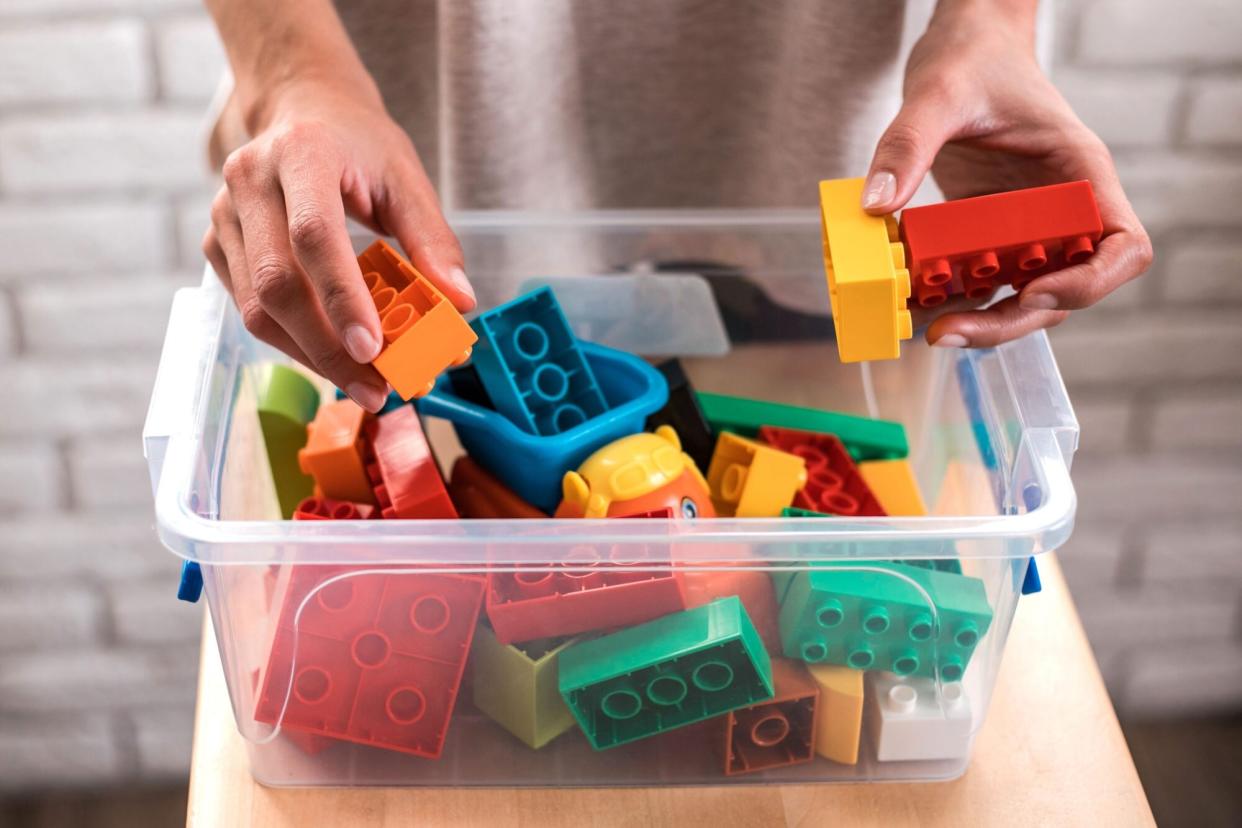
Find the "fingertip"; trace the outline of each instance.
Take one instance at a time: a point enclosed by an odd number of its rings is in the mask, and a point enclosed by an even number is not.
[[[370,363],[380,354],[381,344],[378,337],[364,325],[355,323],[347,326],[342,337],[344,346],[352,359],[359,363]]]
[[[1021,296],[1019,302],[1021,308],[1025,310],[1039,311],[1040,310],[1053,310],[1057,309],[1059,303],[1057,297],[1047,292],[1024,292]]]
[[[876,170],[869,175],[864,186],[862,196],[862,208],[869,213],[879,213],[890,212],[894,208],[892,204],[896,196],[897,188],[897,179],[894,173],[888,170]]]
[[[477,297],[462,267],[452,267],[448,273],[448,279],[458,297],[455,304],[459,311],[466,312],[474,309],[477,304]]]
[[[378,413],[383,407],[387,399],[387,391],[364,382],[358,382],[348,383],[345,389],[346,394],[360,406],[371,413]]]

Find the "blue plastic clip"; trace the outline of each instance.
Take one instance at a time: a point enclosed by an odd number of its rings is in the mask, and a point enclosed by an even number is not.
[[[199,562],[186,560],[182,564],[177,595],[178,599],[186,602],[195,603],[200,599],[203,588],[203,578]]]

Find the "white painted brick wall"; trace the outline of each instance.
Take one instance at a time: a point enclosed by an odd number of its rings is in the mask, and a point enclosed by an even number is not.
[[[171,286],[198,280],[202,265],[199,247],[212,186],[203,168],[203,104],[215,89],[222,54],[198,0],[2,0],[0,9],[0,386],[5,396],[0,445],[0,788],[103,783],[126,779],[183,777],[187,765],[200,611],[172,600],[178,562],[156,540],[140,438]],[[1242,21],[1236,0],[1199,0],[1174,6],[1162,0],[1061,0],[1058,9],[1055,75],[1071,102],[1111,146],[1134,203],[1154,234],[1158,260],[1153,273],[1054,332],[1054,343],[1085,431],[1075,468],[1082,512],[1063,561],[1103,669],[1122,711],[1156,715],[1242,707],[1242,640],[1239,635],[1242,456],[1236,413],[1242,401]]]
[[[63,487],[63,463],[61,454],[52,443],[4,442],[0,444],[0,514],[35,513],[53,511],[61,506]]]
[[[214,26],[210,20],[200,15],[181,17],[156,26],[156,47],[160,68],[159,79],[161,92],[168,100],[205,103],[213,96],[226,63]]]
[[[144,28],[139,19],[119,19],[17,26],[0,30],[0,107],[21,104],[66,104],[129,103],[144,100],[152,94],[153,78]]]

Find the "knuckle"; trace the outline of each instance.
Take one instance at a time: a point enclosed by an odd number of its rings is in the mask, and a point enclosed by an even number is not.
[[[891,125],[881,140],[880,145],[883,152],[891,156],[908,156],[918,154],[925,142],[924,135],[918,126],[906,121],[898,121]]]
[[[252,280],[255,293],[261,306],[265,308],[279,307],[284,305],[292,299],[296,291],[296,280],[292,268],[284,261],[274,258],[266,258],[256,264],[252,273]]]
[[[241,314],[243,325],[247,331],[260,340],[269,341],[276,327],[276,323],[256,299],[252,299],[238,308]]]
[[[312,359],[318,372],[323,376],[330,379],[347,376],[351,366],[357,365],[340,347],[325,349],[315,354]]]
[[[304,208],[299,210],[291,217],[289,225],[290,240],[296,249],[311,254],[320,253],[328,247],[332,234],[331,224],[318,208]]]
[[[222,169],[224,179],[231,187],[250,179],[256,172],[258,165],[257,153],[249,144],[233,151],[226,159]]]
[[[330,318],[342,316],[346,311],[350,304],[352,293],[341,281],[329,281],[320,288],[320,299],[325,311]]]
[[[213,225],[220,226],[232,221],[234,214],[232,202],[227,188],[221,188],[213,199],[210,209],[210,217]]]

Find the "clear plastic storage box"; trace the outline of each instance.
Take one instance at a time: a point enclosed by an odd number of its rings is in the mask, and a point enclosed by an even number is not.
[[[579,337],[650,358],[679,356],[696,389],[878,417],[903,422],[927,517],[567,520],[280,521],[256,417],[253,368],[283,357],[250,337],[214,276],[177,294],[144,435],[161,540],[175,555],[199,563],[238,728],[247,741],[253,776],[269,785],[644,785],[950,779],[966,770],[974,736],[982,726],[1030,559],[1066,541],[1076,506],[1069,472],[1079,430],[1046,337],[1041,332],[990,350],[931,349],[916,339],[897,362],[842,366],[830,334],[818,215],[807,211],[459,215],[454,218],[483,309],[540,285],[551,285]],[[580,639],[500,643],[481,612],[488,578],[537,584],[552,577],[589,581],[603,568],[624,572],[638,585],[675,582],[688,607],[676,635],[712,644],[683,658],[662,650],[643,663],[572,652]],[[861,634],[851,623],[888,636],[919,638],[902,668],[907,675],[818,664],[813,685],[784,674],[799,655],[812,663],[825,652],[813,643]],[[792,574],[832,570],[904,596],[878,620],[866,606],[819,605],[810,580]],[[959,569],[979,582],[986,605],[968,632],[932,596],[927,577]],[[427,432],[445,473],[461,450],[451,426],[424,410]],[[810,635],[790,652],[772,623],[778,612],[798,612]],[[358,669],[328,676],[306,661],[312,646],[338,651]],[[391,613],[419,639],[411,644],[367,632]],[[345,740],[330,735],[351,715],[351,728],[377,738]],[[571,711],[558,691],[560,684],[585,686]],[[385,744],[384,727],[409,730],[401,744]],[[169,560],[169,612],[190,611],[172,604],[175,567]],[[627,634],[641,646],[645,626]],[[588,686],[607,672],[608,687]]]

